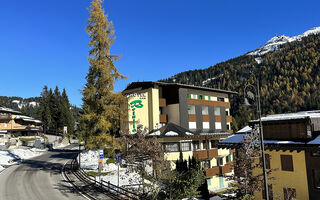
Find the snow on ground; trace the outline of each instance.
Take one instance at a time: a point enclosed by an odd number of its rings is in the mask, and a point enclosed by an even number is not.
[[[47,150],[44,150],[33,148],[20,147],[20,148],[13,149],[7,150],[0,150],[0,171],[4,170],[3,169],[3,166],[7,166],[10,165],[18,163],[16,162],[21,162],[21,160],[28,159],[38,156],[44,153]]]
[[[6,168],[3,168],[0,164],[0,172],[4,170]]]
[[[81,168],[85,170],[86,171],[93,171],[97,172],[99,159],[98,156],[99,155],[98,151],[94,150],[86,150],[81,153]],[[128,168],[125,168],[119,167],[119,185],[121,186],[128,185],[137,184],[141,183],[141,177],[138,173],[130,171]],[[118,168],[117,164],[114,163],[106,164],[106,161],[109,159],[104,157],[103,162],[103,167],[102,172],[108,172],[108,175],[102,176],[101,175],[102,180],[109,182],[115,185],[117,185],[118,177]],[[144,183],[148,183],[147,179]]]

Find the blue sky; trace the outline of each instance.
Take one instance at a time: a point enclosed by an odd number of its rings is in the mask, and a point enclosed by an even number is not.
[[[320,2],[315,0],[298,1],[250,0],[148,0],[105,0],[104,7],[108,15],[109,20],[113,21],[117,39],[112,47],[111,52],[123,56],[116,64],[117,68],[123,75],[128,76],[128,80],[118,81],[115,88],[118,91],[124,89],[127,84],[133,81],[159,80],[187,70],[204,68],[240,55],[257,48],[262,45],[273,36],[284,34],[290,36],[297,35],[315,26],[320,26]],[[42,90],[43,86],[65,88],[72,104],[81,105],[81,95],[80,91],[85,82],[85,77],[88,70],[88,44],[89,38],[85,31],[90,0],[0,0],[0,63],[1,75],[0,95],[29,97],[38,96]]]

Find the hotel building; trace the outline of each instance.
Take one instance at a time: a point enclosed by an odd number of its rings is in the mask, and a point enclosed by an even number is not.
[[[232,118],[230,114],[230,109],[229,95],[238,94],[235,92],[210,88],[174,83],[152,82],[135,82],[128,85],[122,93],[128,97],[128,123],[121,128],[126,130],[133,135],[140,128],[146,128],[149,133],[147,136],[156,136],[163,145],[166,151],[166,159],[170,161],[173,168],[175,168],[175,163],[179,156],[181,151],[185,160],[192,156],[200,162],[205,170],[209,190],[215,190],[222,189],[228,186],[223,174],[232,173],[232,168],[233,152],[225,149],[218,149],[217,146],[219,140],[232,134],[231,126]]]

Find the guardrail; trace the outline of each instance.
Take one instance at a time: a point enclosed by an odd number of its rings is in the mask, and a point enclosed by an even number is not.
[[[87,174],[84,170],[80,168],[78,162],[76,158],[74,159],[73,159],[71,163],[71,167],[73,171],[77,172],[78,178],[83,181],[88,182],[88,179],[91,183],[95,184],[95,186],[105,191],[106,192],[115,194],[119,196],[122,196],[123,199],[143,200],[147,200],[147,198],[143,196],[131,191],[115,185],[109,182],[103,180],[99,181],[97,181],[95,176],[91,176]]]

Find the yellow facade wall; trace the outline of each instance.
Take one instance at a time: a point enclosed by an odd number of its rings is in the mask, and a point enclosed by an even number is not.
[[[136,93],[128,95],[128,114],[129,128],[129,132],[132,134],[136,133],[138,124],[143,126],[143,128],[149,128],[149,119],[148,114],[147,114],[149,110],[148,101],[149,96],[147,90],[143,90],[138,93]]]
[[[154,129],[158,129],[160,124],[160,119],[159,102],[159,89],[155,88],[152,88],[149,92],[149,93],[151,97],[149,100],[149,106],[150,104],[152,108],[151,113],[149,116],[151,117],[149,127],[150,131]]]
[[[176,168],[176,164],[175,163],[180,157],[180,152],[167,152],[169,153],[165,153],[165,159],[171,161],[170,164],[171,164],[171,168],[174,169]],[[183,156],[183,158],[184,160],[188,160],[190,155],[190,158],[192,158],[193,152],[191,151],[185,151],[187,152],[182,152]]]
[[[305,157],[305,151],[296,152],[298,151],[289,152],[291,151],[268,151],[267,149],[265,153],[270,155],[270,169],[277,169],[276,171],[272,172],[271,177],[275,177],[275,180],[271,180],[267,183],[272,185],[273,199],[279,199],[284,200],[283,188],[287,187],[288,188],[296,188],[296,200],[305,200],[309,199],[308,189],[306,164]],[[281,171],[281,160],[280,155],[292,155],[293,163],[293,171]],[[262,199],[262,192],[255,192],[255,199]]]

